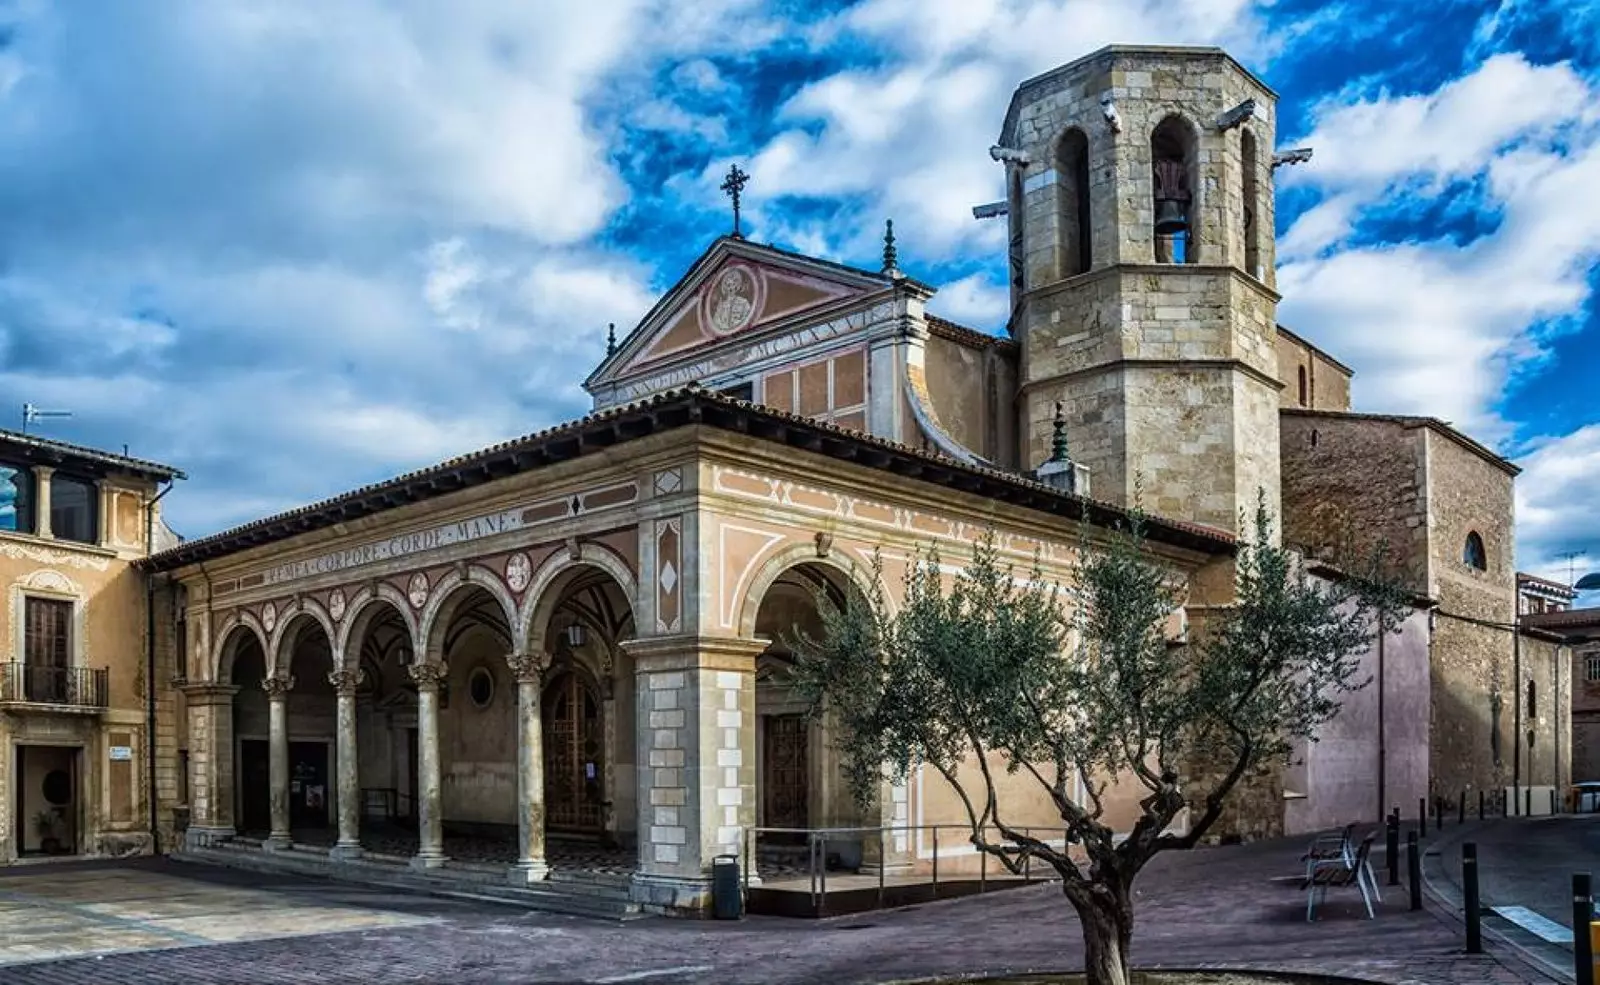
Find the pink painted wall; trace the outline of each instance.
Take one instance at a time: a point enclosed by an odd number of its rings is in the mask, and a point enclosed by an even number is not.
[[[1397,631],[1383,642],[1384,805],[1379,805],[1379,649],[1374,645],[1363,655],[1357,679],[1372,678],[1367,687],[1346,696],[1341,712],[1323,727],[1314,742],[1303,743],[1285,777],[1285,789],[1306,795],[1285,801],[1285,833],[1290,835],[1321,831],[1351,823],[1377,824],[1390,807],[1399,806],[1406,817],[1414,816],[1419,798],[1427,795],[1429,770],[1430,673],[1428,612],[1414,610]]]

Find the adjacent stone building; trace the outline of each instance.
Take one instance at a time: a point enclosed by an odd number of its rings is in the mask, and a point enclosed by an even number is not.
[[[152,689],[150,631],[155,626],[146,580],[132,565],[175,541],[159,517],[164,486],[183,474],[167,466],[0,430],[0,583],[6,592],[0,622],[0,864],[33,857],[125,854],[150,851],[157,813],[149,795],[151,777],[167,806],[182,799],[169,664],[157,667]]]

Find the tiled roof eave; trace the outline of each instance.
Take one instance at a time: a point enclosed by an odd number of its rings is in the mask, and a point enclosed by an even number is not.
[[[846,460],[908,478],[931,482],[1027,508],[1105,527],[1127,522],[1127,511],[1092,499],[1068,495],[1016,474],[968,464],[861,433],[719,395],[693,386],[623,405],[324,500],[174,547],[138,562],[148,570],[166,571],[260,546],[603,450],[617,444],[697,423]],[[1147,519],[1150,540],[1203,553],[1229,553],[1236,547],[1232,534],[1202,525],[1151,517]]]

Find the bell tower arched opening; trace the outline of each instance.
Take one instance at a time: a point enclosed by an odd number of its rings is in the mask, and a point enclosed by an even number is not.
[[[1058,143],[1056,157],[1060,236],[1060,276],[1064,278],[1088,272],[1092,265],[1091,205],[1089,183],[1089,141],[1083,130],[1073,126],[1065,132]]]
[[[1197,173],[1196,136],[1192,127],[1182,117],[1168,116],[1150,134],[1153,190],[1153,230],[1156,263],[1198,263],[1199,258],[1197,218],[1200,210],[1196,207]]]

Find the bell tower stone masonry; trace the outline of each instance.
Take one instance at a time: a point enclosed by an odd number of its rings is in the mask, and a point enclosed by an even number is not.
[[[1020,453],[1025,462],[1048,458],[1057,403],[1061,401],[1074,455],[1094,477],[1096,498],[1129,505],[1138,489],[1143,506],[1156,513],[1233,530],[1262,489],[1275,516],[1279,508],[1279,389],[1276,353],[1272,170],[1275,94],[1220,49],[1112,46],[1025,82],[1014,93],[994,157],[1006,167],[1012,302],[1011,332],[1020,345]]]

